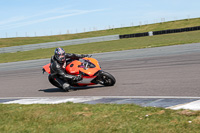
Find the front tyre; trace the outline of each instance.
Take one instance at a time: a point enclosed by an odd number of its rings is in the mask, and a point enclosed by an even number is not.
[[[114,77],[110,74],[107,72],[102,72],[100,78],[101,84],[105,86],[113,86],[114,85],[116,81]]]

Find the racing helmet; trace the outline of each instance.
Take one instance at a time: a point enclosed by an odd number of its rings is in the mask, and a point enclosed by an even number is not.
[[[60,63],[64,63],[66,59],[65,58],[65,52],[63,48],[56,48],[55,51],[54,55],[56,60]]]

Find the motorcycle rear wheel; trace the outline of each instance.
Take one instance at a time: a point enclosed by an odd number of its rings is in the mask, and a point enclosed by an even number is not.
[[[116,80],[112,75],[107,72],[103,72],[102,74],[101,72],[101,81],[103,81],[101,84],[105,86],[113,86],[115,84]]]

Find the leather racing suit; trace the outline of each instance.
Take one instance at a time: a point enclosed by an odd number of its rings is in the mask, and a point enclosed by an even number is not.
[[[75,81],[80,80],[80,76],[79,79],[77,76],[68,74],[65,70],[66,67],[71,61],[86,57],[88,57],[88,55],[81,54],[65,53],[66,62],[62,63],[60,63],[56,60],[55,56],[52,56],[51,59],[50,72],[52,73],[49,75],[49,79],[50,83],[51,83],[55,86],[59,88],[61,88],[66,89],[62,86],[65,84],[71,82],[75,80]]]

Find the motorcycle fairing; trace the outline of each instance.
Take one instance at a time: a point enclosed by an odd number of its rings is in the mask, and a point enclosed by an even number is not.
[[[47,64],[43,66],[43,71],[45,71],[50,74],[50,65],[51,63]]]
[[[88,67],[88,68],[82,65],[84,64],[78,60],[75,60],[71,62],[71,63],[67,65],[66,69],[67,73],[74,75],[80,74],[80,72],[85,74],[91,77],[92,76],[100,70],[101,70],[101,69],[97,60],[92,58],[83,58],[84,60],[88,60],[93,64],[94,64],[95,67],[93,68]]]
[[[81,86],[87,85],[91,85],[96,84],[91,82],[91,81],[97,77],[95,76],[91,76],[93,77],[88,76],[84,76],[82,80],[77,82],[78,85]]]

